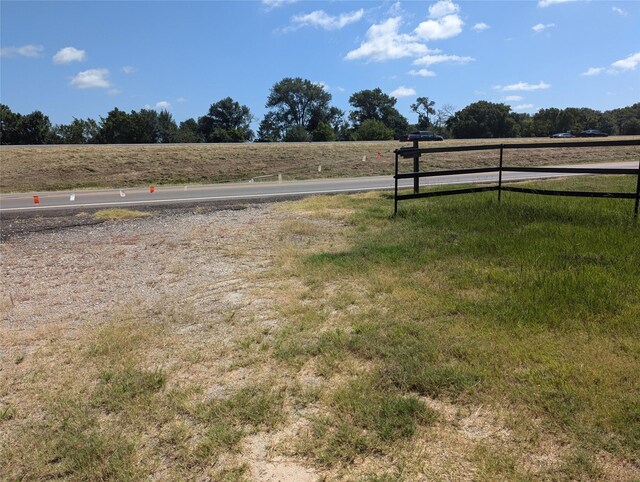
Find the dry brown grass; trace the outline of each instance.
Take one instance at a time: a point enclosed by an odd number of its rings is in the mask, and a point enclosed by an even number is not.
[[[116,221],[120,221],[129,219],[133,219],[147,217],[151,216],[151,213],[147,212],[140,211],[128,209],[112,208],[114,209],[105,209],[97,211],[93,214],[93,218],[97,220]]]
[[[407,143],[387,141],[379,142],[232,144],[149,145],[131,146],[105,145],[24,147],[18,146],[2,146],[0,153],[2,160],[0,192],[21,192],[92,188],[114,188],[152,184],[208,183],[243,180],[258,176],[283,174],[285,179],[303,179],[327,177],[349,177],[392,174],[393,168],[393,151]],[[638,148],[616,148],[612,149],[568,149],[509,151],[505,156],[505,163],[515,165],[536,165],[637,159]],[[493,165],[497,164],[497,154],[493,152],[439,154],[432,159],[423,158],[429,168],[448,168]],[[439,147],[465,145],[523,142],[523,139],[484,139],[480,140],[449,140],[435,144]],[[548,142],[547,138],[524,140],[528,142]],[[322,172],[318,172],[318,165],[322,165]]]

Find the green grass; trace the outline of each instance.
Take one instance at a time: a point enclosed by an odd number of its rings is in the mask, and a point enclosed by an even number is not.
[[[392,206],[388,195],[322,198],[299,203],[291,209],[354,209],[347,249],[319,251],[306,256],[295,268],[309,288],[304,299],[284,309],[296,321],[276,339],[275,356],[295,367],[314,360],[324,377],[347,376],[351,381],[334,391],[327,403],[328,414],[316,423],[314,436],[322,443],[306,450],[324,464],[377,452],[388,453],[395,442],[432,421],[417,405],[421,395],[461,404],[510,406],[526,415],[514,425],[521,430],[535,430],[524,418],[540,420],[542,433],[554,434],[575,447],[575,454],[552,477],[597,478],[601,470],[593,455],[605,450],[635,464],[640,463],[640,377],[640,230],[632,217],[633,201],[556,198],[505,193],[499,206],[495,193],[402,202],[398,217],[391,217]],[[635,178],[608,178],[540,182],[551,188],[635,191]],[[478,453],[487,480],[500,476],[513,479],[529,478],[511,457],[492,458]],[[374,420],[388,418],[390,426],[379,427]],[[331,330],[320,329],[326,321],[332,312]],[[368,367],[363,371],[344,369],[349,365]]]

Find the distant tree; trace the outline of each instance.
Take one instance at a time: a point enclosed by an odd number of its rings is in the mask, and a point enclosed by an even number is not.
[[[276,119],[276,115],[272,112],[268,112],[260,123],[258,131],[257,140],[260,142],[275,142],[281,139],[282,135],[281,127]]]
[[[487,138],[510,137],[514,135],[515,127],[515,123],[514,119],[510,117],[510,106],[503,104],[493,103],[485,101],[480,101],[469,105],[457,113],[447,120],[447,126],[451,131],[454,137],[459,138]]]
[[[114,109],[108,113],[106,118],[101,117],[99,125],[98,139],[100,143],[113,144],[132,143],[133,141],[131,121],[129,114],[114,107]]]
[[[449,104],[444,104],[441,108],[436,111],[434,126],[434,130],[440,134],[447,135],[451,135],[447,127],[447,123],[448,119],[454,115],[455,109],[453,105]]]
[[[381,122],[388,128],[392,129],[396,138],[406,133],[410,126],[407,119],[403,117],[395,107],[396,99],[382,92],[381,88],[376,88],[372,90],[362,90],[351,95],[349,102],[354,108],[348,116],[357,132],[361,124],[368,120],[376,120]]]
[[[17,113],[13,113],[9,107],[4,104],[0,104],[0,143],[4,145],[5,144],[13,145],[20,144],[20,129],[21,115]]]
[[[157,143],[159,139],[159,128],[158,113],[152,109],[142,109],[137,112],[132,110],[129,116],[130,124],[130,143]]]
[[[320,121],[317,126],[315,130],[311,134],[312,139],[314,142],[318,142],[335,141],[336,135],[333,129],[322,121]]]
[[[327,123],[332,114],[330,106],[331,96],[322,86],[309,80],[298,78],[285,78],[273,85],[265,105],[270,111],[261,125],[263,135],[259,135],[260,138],[272,138],[277,135],[278,137],[287,132],[294,127],[302,127],[308,132],[314,130],[320,121]]]
[[[99,130],[96,121],[90,118],[86,120],[74,118],[70,124],[64,124],[56,125],[53,130],[55,141],[53,142],[64,144],[84,144],[96,142],[97,135]]]
[[[243,105],[229,97],[227,97],[211,105],[207,114],[198,120],[199,128],[201,134],[207,142],[241,142],[253,139],[254,134],[250,128],[250,124],[253,118],[248,107]]]
[[[436,114],[436,110],[434,109],[435,101],[431,101],[428,97],[418,97],[415,103],[411,104],[410,108],[414,112],[418,114],[418,123],[417,125],[419,129],[427,129],[432,126],[432,124],[430,116]]]
[[[190,118],[180,123],[177,133],[177,138],[176,142],[185,143],[198,143],[202,142],[202,138],[200,134],[198,124],[195,119]]]
[[[394,138],[394,131],[385,125],[382,121],[374,119],[367,119],[361,123],[359,127],[355,131],[355,136],[356,140],[364,141],[377,140],[389,140]]]
[[[48,143],[52,141],[52,126],[49,118],[40,111],[35,111],[27,115],[23,116],[19,119],[20,144],[38,145]]]
[[[156,142],[161,143],[173,143],[177,142],[178,134],[178,129],[171,113],[166,110],[161,110],[157,117],[157,135]]]
[[[533,124],[533,120],[531,115],[527,113],[517,113],[511,112],[510,116],[514,121],[515,125],[514,126],[513,137],[530,137],[534,136]]]
[[[289,128],[285,132],[283,139],[284,142],[308,142],[310,139],[310,135],[306,129],[301,125],[297,125]]]

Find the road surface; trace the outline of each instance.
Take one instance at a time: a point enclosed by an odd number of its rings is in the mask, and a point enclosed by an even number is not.
[[[201,185],[165,186],[155,186],[152,193],[150,187],[139,188],[100,190],[80,190],[76,191],[19,193],[0,195],[0,212],[33,212],[56,209],[129,207],[154,204],[163,205],[178,203],[186,203],[287,198],[321,194],[346,193],[393,189],[394,181],[392,176],[372,176],[374,177],[325,179],[315,180],[275,182],[253,182]],[[498,173],[484,173],[433,177],[421,179],[421,187],[460,184],[472,184],[497,182]],[[503,182],[559,177],[558,174],[503,172]],[[638,162],[604,163],[556,166],[552,167],[577,167],[620,168],[638,169]],[[401,188],[410,188],[413,184],[413,179],[403,179],[400,183]],[[572,176],[581,174],[564,174],[562,176]],[[34,202],[37,195],[38,203]]]

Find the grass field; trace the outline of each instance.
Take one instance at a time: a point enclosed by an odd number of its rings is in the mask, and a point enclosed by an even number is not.
[[[258,176],[283,174],[285,180],[327,177],[351,177],[375,175],[390,175],[393,171],[393,151],[404,144],[393,141],[380,142],[240,144],[215,144],[118,146],[112,145],[17,147],[7,146],[0,147],[1,163],[0,192],[23,192],[94,188],[117,188],[157,184],[209,183],[244,180]],[[505,156],[505,163],[513,165],[542,165],[584,162],[637,160],[640,148],[568,149],[509,151]],[[429,159],[423,156],[423,165],[429,168],[449,168],[497,165],[497,152],[439,154]],[[443,146],[521,142],[548,142],[549,138],[535,139],[448,140],[432,145]],[[616,137],[616,139],[628,139],[634,137]],[[322,166],[322,172],[318,172],[318,166]]]
[[[152,311],[140,313],[137,304],[106,322],[73,328],[80,333],[65,342],[57,328],[43,329],[42,351],[10,359],[16,383],[27,396],[29,384],[42,387],[30,397],[0,406],[0,428],[12,436],[0,455],[9,476],[28,479],[61,477],[75,480],[157,478],[189,479],[208,472],[217,480],[250,480],[257,440],[270,440],[269,452],[296,463],[299,478],[304,467],[326,480],[638,480],[640,473],[640,228],[632,221],[632,201],[537,197],[505,192],[500,206],[494,193],[402,202],[398,217],[391,217],[392,203],[387,194],[371,193],[354,196],[315,197],[274,208],[284,217],[273,238],[263,233],[274,261],[269,270],[251,274],[248,281],[261,286],[259,296],[274,302],[274,329],[267,329],[242,312],[221,312],[220,327],[205,325],[188,304],[154,306]],[[634,191],[634,177],[585,178],[534,183],[553,188]],[[210,396],[204,388],[241,375],[242,384]],[[233,258],[257,257],[257,247],[243,249],[242,238],[235,236]],[[201,227],[197,245],[201,256],[208,256],[206,240],[213,236]],[[228,345],[223,334],[240,329],[243,335]],[[221,364],[216,366],[212,357],[222,343]],[[175,273],[193,277],[186,265]],[[165,243],[154,234],[154,246]]]

